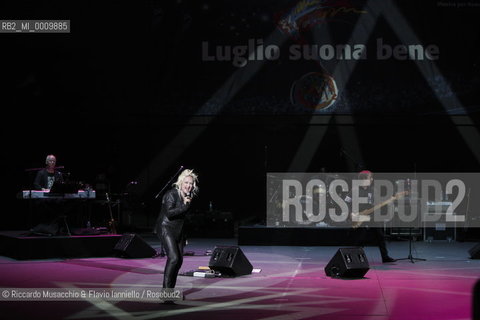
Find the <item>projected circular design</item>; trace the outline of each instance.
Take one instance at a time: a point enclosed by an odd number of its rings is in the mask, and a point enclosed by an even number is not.
[[[291,101],[293,105],[303,107],[319,110],[325,109],[334,104],[338,96],[338,90],[335,81],[332,76],[325,73],[317,72],[312,72],[304,75],[291,86]]]

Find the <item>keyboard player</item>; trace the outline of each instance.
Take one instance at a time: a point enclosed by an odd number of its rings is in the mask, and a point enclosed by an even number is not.
[[[37,190],[47,191],[51,189],[52,186],[55,181],[59,182],[63,182],[63,177],[61,172],[56,169],[56,156],[51,154],[46,157],[45,163],[46,167],[38,171],[33,184],[34,189]]]
[[[38,225],[31,230],[38,229],[36,233],[46,233],[44,234],[52,233],[49,229],[55,230],[51,226],[58,226],[58,220],[63,214],[66,204],[63,199],[50,199],[47,201],[42,200],[38,201],[30,202],[30,215],[29,219],[31,224]],[[55,182],[60,183],[64,182],[63,176],[61,172],[56,169],[56,156],[52,154],[48,154],[45,160],[45,167],[37,171],[37,173],[33,182],[33,189],[43,195],[43,193],[47,194],[50,190]],[[29,195],[32,199],[32,190]],[[46,226],[50,226],[50,228],[43,228]]]

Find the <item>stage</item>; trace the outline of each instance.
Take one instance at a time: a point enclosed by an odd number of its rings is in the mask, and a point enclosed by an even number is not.
[[[469,250],[477,243],[469,242],[434,242],[414,242],[413,256],[428,259],[414,263],[405,260],[383,265],[377,247],[364,247],[371,268],[362,279],[336,279],[325,276],[324,268],[339,247],[335,246],[240,246],[243,252],[254,267],[262,270],[258,273],[232,278],[203,278],[188,276],[178,276],[177,287],[185,294],[185,299],[173,305],[139,301],[106,301],[91,299],[57,302],[1,301],[2,319],[152,319],[161,318],[184,319],[368,319],[471,319],[473,286],[480,277],[480,260],[469,258]],[[1,287],[6,288],[139,288],[143,287],[160,288],[166,259],[161,257],[136,259],[109,257],[62,259],[25,260],[21,261],[6,257],[0,257]],[[237,239],[190,239],[186,250],[194,252],[194,256],[185,256],[180,272],[184,273],[202,266],[208,266],[210,257],[204,253],[218,245],[237,245]],[[387,243],[391,255],[396,258],[408,257],[408,241],[395,241]],[[153,235],[141,235],[152,247],[157,248],[159,244]]]
[[[120,239],[122,235],[114,234],[100,234],[80,235],[66,236],[68,235],[56,236],[43,236],[33,235],[28,231],[0,231],[0,255],[19,260],[58,258],[98,257],[113,256],[115,252],[113,250],[114,246]]]
[[[339,227],[320,228],[316,227],[277,227],[255,226],[240,226],[238,229],[238,245],[272,245],[283,246],[287,245],[298,246],[349,246],[357,242],[358,236],[353,228]],[[374,244],[375,240],[371,230],[367,230],[365,237],[361,239],[361,244],[366,245]]]

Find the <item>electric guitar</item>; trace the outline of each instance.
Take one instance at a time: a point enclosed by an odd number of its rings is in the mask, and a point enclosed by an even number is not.
[[[113,234],[117,234],[116,227],[116,223],[113,217],[113,215],[111,205],[111,201],[108,193],[106,193],[106,198],[109,210],[110,218],[109,222],[108,223],[110,231]]]
[[[377,210],[390,203],[403,197],[409,193],[408,191],[402,191],[404,192],[400,192],[379,204],[378,204],[371,208],[367,209],[364,210],[359,213],[352,213],[352,217],[355,216],[361,216],[368,215],[372,214],[375,210]],[[352,221],[352,226],[353,228],[357,228],[361,226],[365,221]]]

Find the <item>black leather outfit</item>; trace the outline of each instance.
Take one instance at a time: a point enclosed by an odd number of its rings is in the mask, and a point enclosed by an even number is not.
[[[161,232],[162,244],[166,252],[167,258],[164,274],[163,288],[174,288],[175,286],[178,273],[183,262],[183,250],[185,243],[185,235],[183,229],[186,214],[189,212],[190,207],[190,203],[185,204],[180,194],[180,191],[174,188],[164,193],[160,215],[157,221],[157,230]]]

